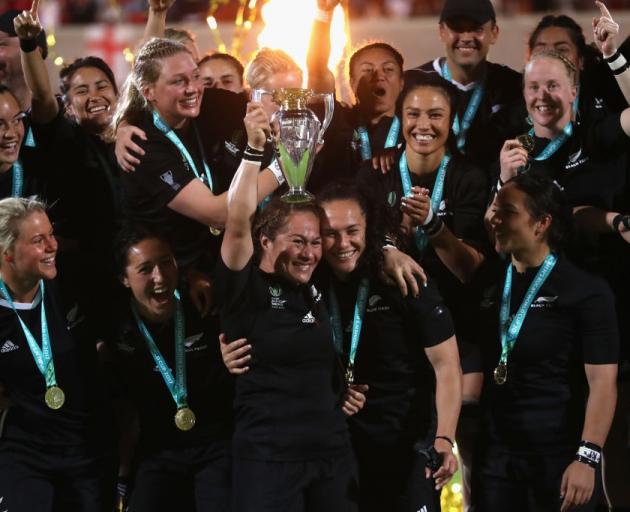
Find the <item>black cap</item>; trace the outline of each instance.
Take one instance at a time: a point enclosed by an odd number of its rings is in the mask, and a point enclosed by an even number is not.
[[[14,26],[13,21],[16,16],[22,12],[18,10],[12,9],[3,12],[0,16],[0,31],[7,33],[11,37],[17,37]],[[42,56],[45,59],[48,53],[48,48],[45,31],[42,28],[42,30],[36,39],[37,43],[41,50]]]
[[[490,20],[496,21],[496,16],[494,8],[490,0],[445,0],[440,17],[440,22],[444,22],[454,18],[466,18],[471,20],[480,25],[485,23]]]

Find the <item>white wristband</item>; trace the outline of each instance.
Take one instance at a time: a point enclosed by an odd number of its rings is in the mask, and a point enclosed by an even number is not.
[[[272,172],[278,183],[280,185],[284,184],[285,180],[285,178],[281,170],[277,159],[274,159],[270,164],[268,168]]]
[[[627,61],[624,55],[619,52],[618,56],[617,57],[614,61],[608,63],[609,68],[613,71],[615,71],[623,67],[627,64]]]
[[[330,23],[332,18],[332,11],[328,11],[320,9],[317,9],[316,15],[315,16],[315,20],[326,24]]]

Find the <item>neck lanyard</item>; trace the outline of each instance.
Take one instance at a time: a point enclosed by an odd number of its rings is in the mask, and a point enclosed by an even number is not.
[[[159,130],[175,145],[194,173],[197,178],[203,180],[198,170],[190,153],[174,131],[169,127],[155,110],[153,110],[153,120],[155,127]],[[204,159],[203,161],[204,171],[207,181],[208,186],[212,192],[213,189],[213,182],[211,172]]]
[[[49,333],[45,308],[45,290],[44,281],[40,279],[39,284],[41,299],[40,309],[41,339],[41,349],[33,335],[21,318],[16,309],[12,299],[4,281],[0,279],[0,292],[13,310],[17,317],[37,367],[40,372],[45,379],[47,390],[45,398],[47,405],[53,409],[58,409],[63,405],[65,398],[61,389],[57,387],[56,377]]]
[[[362,278],[359,284],[354,310],[351,341],[346,372],[346,382],[348,386],[354,383],[354,367],[356,355],[360,340],[360,336],[368,298],[369,288],[369,280],[366,278]],[[333,339],[337,352],[343,356],[343,343],[344,339],[341,316],[339,305],[333,285],[330,286],[330,294],[331,322],[333,333]]]
[[[436,215],[438,211],[442,200],[446,171],[450,160],[450,155],[445,154],[438,169],[431,197],[432,209]],[[411,196],[411,191],[412,185],[406,155],[403,150],[399,163],[399,170],[404,196]],[[426,249],[428,242],[427,237],[419,226],[415,235],[415,240],[417,248],[422,252]]]
[[[368,132],[366,127],[361,126],[357,129],[360,139],[360,151],[362,160],[368,160],[372,158],[372,151]],[[400,130],[400,121],[396,115],[392,120],[384,146],[384,149],[396,147]]]
[[[539,155],[533,158],[537,161],[542,161],[546,160],[556,153],[559,148],[572,136],[573,132],[573,125],[571,121],[563,128],[563,131],[550,142]],[[533,137],[535,134],[533,127],[529,132],[529,135]]]
[[[506,274],[500,309],[500,335],[502,350],[499,363],[494,373],[495,381],[499,384],[505,383],[507,376],[507,361],[516,343],[520,331],[530,307],[533,301],[553,269],[557,261],[557,256],[551,252],[545,259],[543,263],[529,287],[521,304],[515,314],[513,318],[510,318],[512,278],[513,265],[509,264]]]
[[[14,162],[12,169],[12,188],[11,197],[17,198],[22,196],[23,192],[24,178],[24,172],[23,167],[19,159]]]
[[[174,293],[176,304],[174,319],[175,366],[176,372],[175,378],[156,344],[154,339],[144,322],[140,316],[134,303],[132,301],[132,311],[139,329],[144,337],[150,352],[174,401],[179,409],[187,406],[186,362],[185,359],[185,347],[184,343],[185,331],[184,316],[179,293],[176,289]]]
[[[452,128],[453,132],[457,138],[457,147],[460,151],[464,149],[468,132],[476,115],[482,100],[485,88],[485,73],[484,77],[476,83],[471,99],[470,99],[461,122],[457,113],[455,116]],[[450,82],[454,83],[446,60],[441,68],[443,77]]]

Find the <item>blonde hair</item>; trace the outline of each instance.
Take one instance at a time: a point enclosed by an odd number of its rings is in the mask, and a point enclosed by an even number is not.
[[[526,74],[528,69],[535,60],[542,58],[554,59],[560,61],[563,65],[571,83],[575,87],[578,83],[578,71],[574,64],[563,54],[554,49],[548,48],[543,48],[533,53],[525,67],[525,71],[524,75]]]
[[[189,50],[181,43],[169,39],[157,38],[152,38],[139,49],[131,73],[126,80],[123,86],[121,96],[114,114],[109,132],[106,136],[110,141],[114,140],[116,131],[121,122],[125,121],[130,124],[138,124],[142,113],[151,110],[150,106],[142,93],[143,88],[156,82],[160,75],[162,67],[162,60],[180,53],[187,53],[191,55]]]
[[[4,253],[12,247],[20,233],[21,223],[32,214],[37,212],[46,214],[46,205],[41,201],[37,199],[11,197],[0,200],[0,253]]]
[[[182,29],[170,27],[165,29],[164,38],[185,44],[188,43],[196,43],[196,35],[188,29]]]
[[[291,57],[285,52],[281,50],[275,50],[268,48],[261,48],[247,67],[246,74],[246,80],[249,87],[253,89],[260,88],[276,73],[296,72],[302,77],[303,73],[301,69]]]

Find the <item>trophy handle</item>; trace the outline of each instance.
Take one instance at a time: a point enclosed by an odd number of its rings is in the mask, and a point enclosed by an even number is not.
[[[251,101],[256,102],[261,102],[264,95],[273,95],[273,91],[271,91],[263,89],[252,89],[251,92]]]
[[[324,141],[324,135],[330,124],[332,120],[334,112],[334,93],[322,93],[320,94],[313,94],[313,98],[321,99],[325,106],[325,112],[324,119],[321,126],[318,136],[318,143],[323,145]]]

